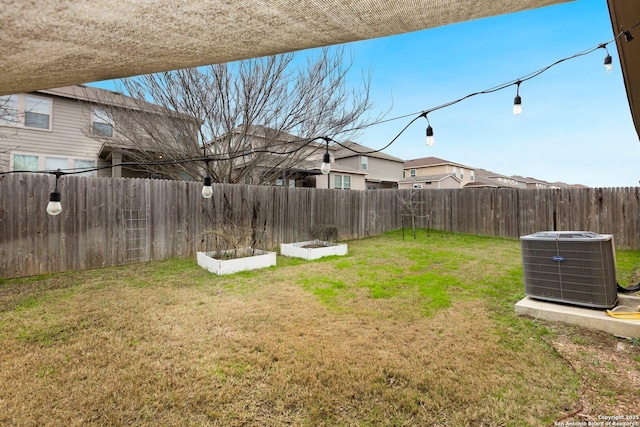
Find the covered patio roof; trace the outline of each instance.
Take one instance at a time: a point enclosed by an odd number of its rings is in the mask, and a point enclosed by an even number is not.
[[[628,43],[623,36],[616,43],[629,104],[636,131],[640,138],[640,27],[637,27],[630,33],[638,39]],[[618,35],[622,30],[627,30],[640,22],[640,1],[636,0],[607,0],[611,19],[613,34]]]
[[[267,1],[245,0],[222,1],[146,0],[43,0],[38,1],[4,0],[0,13],[0,95],[50,88],[243,59],[398,34],[560,3],[568,0],[280,0]]]

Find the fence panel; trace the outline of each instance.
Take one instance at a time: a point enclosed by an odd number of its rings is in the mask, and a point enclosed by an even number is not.
[[[483,189],[342,191],[338,190],[213,184],[214,194],[211,199],[202,199],[200,183],[157,180],[63,176],[57,184],[62,194],[63,212],[54,218],[46,214],[49,193],[54,187],[56,179],[52,175],[9,174],[0,176],[0,277],[5,278],[116,265],[175,257],[194,257],[197,250],[203,250],[203,232],[225,221],[256,223],[265,228],[263,248],[276,248],[279,244],[309,239],[311,226],[337,226],[339,241],[376,235],[411,224],[410,218],[403,218],[402,200],[415,199],[416,224],[421,227],[465,233],[513,238],[543,230],[585,230],[614,235],[616,247],[640,249],[640,188],[524,190],[487,188]],[[136,231],[131,228],[133,216],[140,222]]]

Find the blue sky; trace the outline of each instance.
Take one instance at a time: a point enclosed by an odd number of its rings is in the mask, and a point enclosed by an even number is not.
[[[482,168],[506,175],[524,175],[548,181],[560,181],[598,187],[637,186],[640,179],[640,143],[632,122],[616,49],[613,42],[609,47],[614,67],[613,74],[604,74],[603,61],[606,53],[602,48],[586,56],[565,62],[522,84],[520,88],[523,112],[519,117],[512,114],[515,85],[496,93],[478,96],[429,114],[436,142],[431,148],[425,145],[426,119],[417,120],[386,152],[406,160],[423,157],[434,156],[477,168]],[[469,94],[517,79],[552,63],[610,40],[614,37],[605,0],[579,0],[574,2],[379,39],[350,43],[349,48],[354,57],[353,73],[358,79],[361,71],[372,72],[371,93],[377,109],[372,113],[387,112],[387,119],[426,110]],[[355,142],[378,149],[390,142],[413,117],[407,117],[371,127],[361,133]],[[108,81],[95,85],[109,87]]]
[[[513,116],[512,109],[516,86],[493,94],[477,96],[455,105],[429,114],[436,143],[432,148],[424,145],[426,120],[420,118],[386,152],[406,160],[420,157],[433,156],[504,174],[530,176],[545,180],[607,187],[636,186],[640,178],[640,142],[634,129],[615,46],[612,42],[609,47],[614,67],[613,74],[603,74],[605,52],[602,48],[586,56],[564,62],[520,86],[524,114]],[[389,117],[395,117],[432,108],[474,92],[517,79],[556,61],[610,40],[614,37],[605,0],[582,0],[574,2],[375,40],[352,43],[351,48],[359,68],[371,67],[373,97],[381,108],[393,104]],[[403,119],[370,128],[360,136],[359,142],[375,148],[382,147],[396,135],[410,119]]]

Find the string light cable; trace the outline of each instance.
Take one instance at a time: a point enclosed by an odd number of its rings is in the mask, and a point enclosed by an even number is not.
[[[631,31],[640,25],[640,21],[629,29],[623,30],[610,40],[573,55],[562,58],[546,66],[517,79],[506,82],[490,88],[468,94],[464,96],[422,111],[386,119],[378,120],[367,124],[344,130],[343,133],[361,130],[380,124],[413,116],[411,120],[382,148],[364,151],[354,149],[347,144],[341,143],[327,136],[307,138],[289,141],[289,146],[294,145],[293,149],[276,151],[267,149],[257,149],[251,150],[251,154],[257,154],[290,155],[299,152],[318,139],[323,140],[326,144],[323,162],[320,168],[321,172],[328,174],[330,170],[329,148],[330,142],[354,153],[362,155],[378,153],[390,147],[414,123],[421,118],[425,118],[427,122],[426,135],[428,147],[434,144],[434,132],[427,115],[438,110],[452,106],[475,96],[494,93],[516,85],[516,96],[514,100],[514,114],[521,114],[521,98],[519,93],[520,85],[542,74],[552,68],[567,61],[590,54],[599,49],[605,49],[607,55],[604,60],[605,72],[611,73],[612,61],[607,46],[622,37],[628,42],[634,40]],[[65,175],[81,174],[119,167],[142,167],[172,165],[199,162],[205,162],[205,176],[203,182],[203,197],[208,198],[212,196],[211,184],[212,180],[209,174],[209,162],[230,161],[248,155],[244,150],[230,153],[207,154],[205,145],[203,145],[203,156],[180,158],[146,162],[122,162],[115,164],[93,167],[36,171],[22,170],[0,171],[0,175],[16,173],[43,173],[56,175],[56,185],[50,196],[50,202],[47,211],[52,215],[58,215],[61,211],[61,196],[57,186],[59,178]]]
[[[475,96],[494,93],[516,85],[517,89],[516,97],[514,100],[514,108],[516,105],[516,100],[520,102],[519,110],[521,111],[521,98],[519,94],[519,88],[522,83],[537,77],[550,69],[567,61],[588,55],[600,49],[604,48],[608,54],[605,58],[605,67],[606,67],[610,57],[607,46],[622,37],[628,42],[634,39],[630,32],[640,25],[640,21],[628,29],[620,32],[612,39],[594,46],[578,53],[560,59],[548,65],[514,80],[509,81],[490,88],[468,94],[460,98],[444,103],[423,111],[398,117],[399,118],[405,118],[418,114],[392,139],[390,143],[379,149],[364,151],[355,150],[344,144],[336,143],[344,148],[358,154],[372,154],[377,153],[386,149],[402,135],[408,128],[412,124],[418,119],[424,117],[426,118],[429,113],[452,106]],[[361,130],[378,124],[383,121],[374,123],[354,128],[345,131],[352,131]],[[384,120],[386,122],[398,119],[396,118]],[[432,126],[428,122],[428,128]],[[431,135],[434,129],[431,129]]]

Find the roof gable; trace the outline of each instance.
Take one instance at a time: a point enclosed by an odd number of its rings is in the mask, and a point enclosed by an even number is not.
[[[464,165],[446,160],[435,157],[426,157],[405,161],[403,167],[406,169],[411,168],[428,167],[432,166],[449,165],[460,167],[473,170],[474,168]]]
[[[363,155],[369,157],[392,161],[400,163],[404,163],[404,160],[359,144],[351,141],[348,141],[343,143],[338,143],[335,154],[335,159],[340,159]]]

